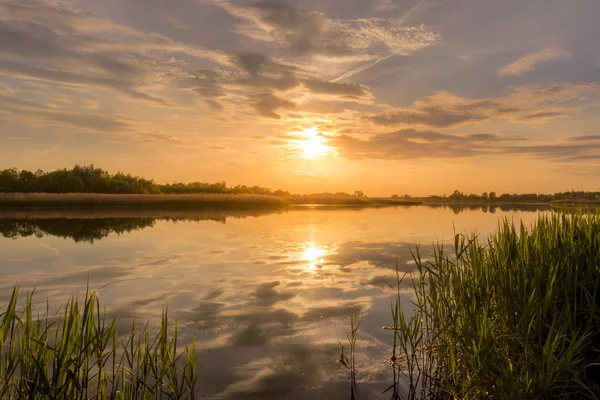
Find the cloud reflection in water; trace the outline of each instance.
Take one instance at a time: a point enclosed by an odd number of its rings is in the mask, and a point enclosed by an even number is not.
[[[83,293],[88,275],[94,288],[111,283],[100,292],[100,300],[107,309],[124,317],[122,326],[127,328],[133,314],[142,320],[157,317],[168,301],[170,315],[179,321],[184,341],[195,339],[203,366],[198,395],[249,398],[346,398],[346,371],[335,362],[339,357],[338,341],[344,341],[351,313],[362,318],[358,363],[362,398],[376,398],[389,385],[390,371],[380,362],[386,357],[390,342],[389,333],[381,331],[380,327],[389,323],[389,305],[393,295],[386,283],[394,280],[394,266],[397,260],[402,271],[414,270],[409,249],[417,242],[430,243],[437,238],[450,237],[454,221],[458,231],[475,224],[482,233],[495,228],[499,215],[464,213],[457,216],[450,209],[405,209],[298,211],[255,218],[228,219],[226,224],[200,220],[177,222],[159,220],[144,229],[105,235],[91,245],[67,239],[67,235],[85,233],[85,237],[100,238],[92,228],[97,226],[111,233],[110,220],[52,224],[51,221],[5,221],[6,232],[28,233],[34,228],[43,230],[44,236],[32,235],[15,239],[0,238],[0,297],[6,295],[14,283],[26,290],[37,286],[40,297],[48,295],[51,304],[61,304],[71,293]],[[422,254],[429,256],[430,247],[422,246]],[[519,217],[536,217],[534,212]],[[57,250],[49,254],[47,247]]]

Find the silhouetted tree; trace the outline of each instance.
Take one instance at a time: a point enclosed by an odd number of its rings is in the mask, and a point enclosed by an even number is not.
[[[69,174],[62,182],[62,191],[66,193],[78,193],[82,192],[84,188],[84,184],[82,180],[78,177],[73,174]]]

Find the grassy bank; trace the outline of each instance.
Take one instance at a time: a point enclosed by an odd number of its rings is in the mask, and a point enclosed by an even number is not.
[[[359,207],[382,206],[409,205],[418,205],[422,203],[420,201],[406,200],[387,197],[365,197],[352,196],[320,194],[314,195],[302,195],[284,196],[285,200],[291,204],[296,205],[316,205],[339,206],[355,206]]]
[[[169,327],[167,312],[163,313],[161,325],[153,331],[147,326],[138,327],[134,326],[127,332],[116,332],[116,319],[110,319],[100,309],[97,297],[92,292],[81,304],[72,298],[62,312],[54,316],[37,314],[32,303],[32,297],[28,297],[24,307],[18,307],[18,291],[15,290],[9,303],[0,310],[0,399],[146,399],[150,398],[181,399],[193,399],[198,370],[194,346],[178,349],[177,328]]]
[[[400,374],[404,374],[410,386],[409,398],[470,399],[496,398],[501,399],[598,398],[600,378],[600,217],[554,214],[540,218],[531,229],[504,222],[497,233],[485,241],[474,237],[455,236],[454,251],[447,253],[439,246],[432,261],[422,262],[418,250],[414,253],[418,269],[414,288],[416,310],[405,310],[400,305],[400,282],[397,287],[398,301],[392,308],[393,325],[387,328],[394,331],[394,351],[391,359]],[[398,392],[399,383],[396,378],[391,393]],[[398,276],[398,282],[411,278]]]
[[[132,208],[161,209],[216,210],[269,210],[286,208],[292,205],[319,205],[360,207],[379,206],[410,205],[420,204],[420,202],[389,198],[324,195],[275,196],[271,195],[233,194],[107,194],[81,193],[54,194],[42,193],[0,193],[0,207],[9,208]]]
[[[23,208],[37,207],[42,208],[58,207],[69,208],[87,208],[91,207],[116,208],[121,207],[159,209],[200,209],[223,210],[248,210],[275,209],[287,207],[289,203],[284,199],[276,196],[256,195],[201,194],[164,195],[128,194],[104,194],[82,193],[54,194],[40,193],[9,193],[0,195],[0,207]]]

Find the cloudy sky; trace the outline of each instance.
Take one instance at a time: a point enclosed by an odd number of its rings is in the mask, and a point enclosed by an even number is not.
[[[196,180],[251,184],[307,192],[362,190],[371,195],[449,193],[456,188],[468,192],[550,192],[573,189],[596,190],[600,169],[600,8],[599,0],[264,0],[0,0],[0,168],[52,169],[92,163],[113,172],[120,170],[166,182]]]

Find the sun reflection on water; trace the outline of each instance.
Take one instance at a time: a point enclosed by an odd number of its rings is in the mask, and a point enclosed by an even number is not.
[[[323,257],[326,256],[326,250],[323,248],[318,246],[311,242],[309,242],[304,245],[304,249],[301,256],[302,260],[307,262],[305,269],[308,271],[315,272],[316,269],[321,267],[323,261]]]

